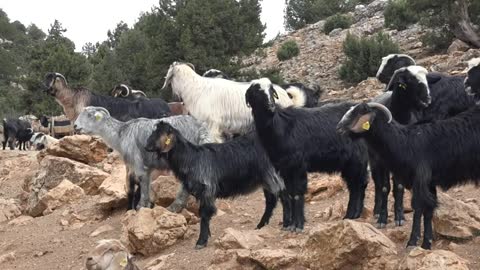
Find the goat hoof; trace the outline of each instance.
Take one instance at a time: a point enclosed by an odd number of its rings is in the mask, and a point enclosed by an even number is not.
[[[403,226],[405,224],[405,220],[395,220],[395,225],[398,226]]]
[[[295,228],[295,232],[298,233],[303,233],[303,229],[301,228],[297,228],[299,227]]]
[[[206,244],[196,244],[195,249],[200,250],[198,249],[202,249],[206,247]]]
[[[386,223],[377,223],[377,228],[380,229],[386,228]]]
[[[376,219],[378,219],[380,215],[379,214],[375,214],[374,217]]]

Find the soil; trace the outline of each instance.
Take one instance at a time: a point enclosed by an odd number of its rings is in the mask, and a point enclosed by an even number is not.
[[[95,203],[99,196],[86,196],[85,199],[59,209],[48,215],[36,218],[23,225],[10,225],[6,222],[0,223],[0,256],[14,251],[15,260],[1,263],[2,270],[17,269],[63,269],[83,269],[87,252],[96,245],[97,239],[120,238],[122,229],[121,222],[125,209],[119,209],[114,212],[105,213],[95,208]],[[147,258],[137,256],[137,263],[141,267],[154,258],[161,255],[174,254],[172,258],[167,260],[167,269],[206,269],[214,257],[215,242],[227,227],[231,227],[240,230],[254,229],[263,212],[264,204],[263,193],[258,191],[248,196],[239,197],[234,200],[217,201],[217,205],[222,204],[222,211],[212,219],[211,226],[212,234],[208,246],[201,250],[194,250],[200,224],[191,225],[185,238],[173,246],[163,250],[160,254]],[[270,224],[263,229],[276,236],[265,240],[267,246],[288,246],[298,250],[301,242],[305,240],[310,229],[317,224],[328,222],[322,214],[325,209],[334,205],[347,205],[348,194],[345,188],[328,198],[308,202],[306,206],[306,227],[304,233],[288,233],[280,230],[281,206],[277,208]],[[0,155],[0,198],[19,198],[23,195],[22,184],[27,179],[33,177],[38,168],[35,151],[2,151]],[[480,269],[480,236],[476,239],[455,245],[450,245],[450,240],[438,239],[434,242],[434,249],[455,247],[453,252],[470,261],[470,269]],[[382,231],[397,244],[400,257],[405,254],[406,239],[396,239],[409,236],[412,217],[411,213],[406,213],[407,223],[402,227],[394,227],[392,219],[394,214],[390,211],[390,223]],[[472,198],[479,198],[480,190],[472,186],[464,186],[447,191],[452,196],[461,200]],[[359,220],[375,224],[375,220],[371,214],[373,207],[373,183],[370,181],[367,193],[365,215]],[[95,237],[88,236],[95,230],[105,224],[112,226],[113,230]],[[406,209],[410,204],[406,197],[405,202]],[[64,226],[66,220],[70,225]],[[474,203],[480,204],[480,199]],[[393,200],[388,207],[393,206]]]

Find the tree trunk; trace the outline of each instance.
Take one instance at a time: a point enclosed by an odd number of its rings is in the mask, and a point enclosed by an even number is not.
[[[451,30],[455,37],[475,48],[480,48],[480,37],[478,33],[476,33],[468,14],[468,4],[467,0],[457,0],[452,3],[451,10],[450,22]]]

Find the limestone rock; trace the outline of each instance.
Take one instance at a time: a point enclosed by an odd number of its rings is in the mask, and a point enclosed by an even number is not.
[[[309,180],[306,194],[305,195],[305,201],[321,200],[322,199],[329,198],[346,188],[343,181],[341,177],[337,175],[334,176],[322,174],[314,174],[308,178]]]
[[[100,200],[97,204],[104,210],[108,210],[120,207],[126,204],[127,199],[126,186],[126,170],[125,165],[122,164],[115,166],[111,175],[106,178],[99,187],[99,191],[101,196]]]
[[[94,231],[90,234],[90,237],[95,237],[101,234],[114,230],[115,229],[111,226],[107,224],[102,226],[101,226]]]
[[[146,208],[142,208],[138,211],[128,211],[122,222],[123,226],[123,237],[129,248],[132,252],[141,254],[146,256],[158,253],[165,248],[174,244],[184,236],[187,230],[187,224],[186,220],[182,215],[169,212],[169,211],[162,207],[158,206],[152,209]]]
[[[470,47],[470,46],[464,42],[460,40],[457,39],[452,42],[452,44],[448,47],[447,52],[448,54],[452,54],[459,51],[464,52],[471,48]]]
[[[66,158],[51,156],[47,156],[40,162],[40,169],[32,181],[30,193],[28,200],[28,207],[31,208],[35,205],[37,205],[40,198],[44,196],[49,190],[57,186],[62,181],[66,179],[84,189],[85,193],[90,195],[98,193],[98,188],[109,175],[102,171],[93,167]]]
[[[450,251],[442,250],[425,250],[418,247],[409,252],[405,259],[404,259],[399,263],[398,270],[461,270],[465,270],[469,269],[467,261],[454,253]]]
[[[23,226],[32,221],[34,218],[30,216],[20,216],[8,222],[8,225],[15,226]]]
[[[233,270],[253,270],[260,268],[256,264],[252,262],[250,257],[251,255],[251,251],[246,249],[228,249],[230,250],[217,249],[215,251],[214,258],[211,263],[211,265],[206,269],[211,270],[222,270],[226,269]]]
[[[6,254],[0,255],[0,266],[2,263],[14,261],[16,258],[15,252],[11,252]]]
[[[16,200],[12,199],[4,199],[0,198],[0,223],[6,221],[11,220],[21,215],[22,213],[21,208],[19,204]]]
[[[480,208],[475,204],[469,204],[455,199],[444,193],[440,192],[438,193],[439,207],[434,211],[433,224],[435,232],[444,237],[452,239],[463,240],[471,239],[480,233]]]
[[[28,213],[34,217],[42,215],[52,211],[57,208],[65,204],[70,203],[74,201],[79,199],[85,195],[83,189],[67,180],[63,180],[60,184],[43,195],[39,197],[36,204],[29,205]]]
[[[152,260],[145,265],[144,269],[149,270],[157,270],[168,269],[172,269],[172,267],[168,265],[168,261],[172,258],[174,257],[175,253],[169,253],[171,254],[162,255]]]
[[[256,262],[266,269],[291,269],[293,265],[297,262],[297,254],[291,250],[285,249],[272,250],[270,249],[260,249],[252,252],[250,256],[252,260]]]
[[[217,247],[224,249],[250,249],[263,243],[263,238],[259,235],[261,231],[257,230],[253,230],[239,231],[232,228],[228,228],[224,230],[224,235],[218,239],[215,243]]]
[[[55,156],[68,158],[74,160],[87,164],[94,164],[98,163],[102,161],[107,157],[107,153],[108,147],[100,138],[86,135],[74,135],[64,137],[57,142],[48,146],[46,150],[46,154]]]
[[[393,269],[397,261],[397,253],[395,244],[379,231],[370,224],[358,222],[350,220],[344,220],[312,230],[306,243],[302,249],[301,256],[301,260],[306,267],[313,269]]]
[[[152,200],[154,204],[159,205],[163,207],[167,207],[174,201],[181,184],[175,177],[171,176],[160,176],[152,182],[151,187]],[[191,212],[198,214],[198,206],[193,196],[189,196],[186,208]]]

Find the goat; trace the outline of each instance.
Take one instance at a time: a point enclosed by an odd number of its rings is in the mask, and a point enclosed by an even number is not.
[[[39,132],[36,133],[35,132],[30,140],[30,141],[35,150],[42,150],[46,148],[50,145],[59,141],[55,138],[43,133]]]
[[[415,60],[408,55],[404,54],[390,54],[382,58],[382,61],[376,74],[377,79],[384,84],[388,84],[392,77],[395,71],[400,68],[409,66],[416,65]]]
[[[2,143],[3,145],[3,150],[5,150],[7,143],[11,150],[15,150],[15,142],[18,141],[19,145],[19,150],[22,150],[22,145],[24,150],[26,150],[26,142],[28,142],[33,135],[33,131],[29,122],[18,119],[8,118],[3,119],[4,135],[4,139]]]
[[[475,59],[471,59],[468,63],[467,73],[467,77],[465,79],[465,89],[468,94],[473,96],[477,103],[480,99],[480,58],[473,58]]]
[[[223,142],[222,133],[229,134],[244,134],[251,130],[253,120],[251,116],[249,108],[245,104],[244,96],[249,84],[244,82],[237,82],[220,78],[209,78],[198,75],[189,63],[174,62],[170,67],[165,78],[165,82],[162,89],[170,85],[174,94],[181,98],[184,103],[186,110],[194,117],[207,123],[211,132],[214,137],[216,142]],[[277,103],[283,107],[287,107],[293,104],[286,91],[278,86],[278,96]]]
[[[97,242],[97,246],[87,255],[86,263],[85,263],[87,270],[141,270],[133,261],[133,256],[129,252],[127,248],[118,240],[114,239],[105,239]]]
[[[414,217],[411,235],[407,246],[416,246],[417,242],[420,237],[420,225],[422,214],[424,219],[424,236],[422,248],[430,250],[433,238],[432,227],[433,212],[437,205],[436,186],[446,189],[470,182],[480,185],[480,143],[478,139],[480,135],[480,106],[474,106],[468,110],[454,117],[429,123],[405,126],[401,126],[392,121],[392,113],[384,106],[377,103],[363,103],[354,107],[346,113],[338,125],[338,132],[349,134],[352,139],[356,140],[362,138],[367,142],[368,146],[381,156],[390,171],[408,188],[412,188],[412,207],[414,211]]]
[[[47,73],[45,80],[46,92],[55,97],[56,101],[62,106],[66,115],[71,121],[75,120],[85,107],[90,106],[100,106],[106,108],[113,117],[121,121],[126,121],[142,117],[152,119],[158,119],[170,115],[170,110],[166,102],[161,99],[152,99],[138,100],[134,101],[106,96],[96,94],[85,88],[70,88],[64,76],[58,73]]]
[[[157,177],[160,171],[168,169],[168,165],[165,160],[156,158],[155,154],[145,151],[145,146],[147,139],[155,128],[155,124],[162,121],[168,122],[177,128],[185,135],[187,139],[196,144],[210,142],[211,139],[206,128],[200,122],[189,116],[174,116],[161,119],[148,119],[144,118],[134,119],[127,122],[123,122],[111,117],[109,113],[105,108],[97,107],[86,107],[75,122],[74,127],[78,132],[99,136],[112,148],[120,153],[127,167],[127,183],[128,209],[138,209],[141,207],[150,207],[150,182]],[[179,192],[176,199],[168,209],[176,212],[185,205],[188,195],[183,192]]]
[[[380,103],[386,105],[391,111],[395,120],[402,124],[415,124],[445,119],[466,110],[475,104],[474,99],[466,94],[464,90],[463,77],[459,76],[453,76],[437,73],[429,73],[425,68],[418,66],[399,67],[393,74],[385,90],[391,92],[391,96]],[[386,226],[388,213],[387,207],[390,188],[389,172],[379,158],[375,156],[375,152],[370,154],[370,163],[372,171],[372,177],[375,183],[375,205],[374,212],[378,217],[378,223],[380,228]],[[393,180],[394,184],[393,194],[395,198],[395,224],[399,226],[403,225],[404,220],[403,209],[403,197],[404,189],[403,185],[397,184],[394,176]],[[388,68],[390,71],[389,65],[400,64],[396,62],[391,63],[396,57],[390,59],[384,67],[383,74]],[[405,55],[399,61],[403,58],[409,60]]]
[[[132,100],[143,99],[147,99],[147,96],[143,91],[139,90],[129,89],[131,88],[124,84],[119,84],[114,87],[111,92],[111,96],[115,97],[126,98]]]
[[[215,69],[209,69],[202,75],[203,77],[216,78],[221,78],[225,79],[230,80],[229,76],[225,74],[225,73],[219,70]]]
[[[354,142],[350,138],[345,138],[336,134],[336,125],[343,115],[354,104],[347,102],[329,104],[316,108],[281,108],[275,104],[274,100],[278,97],[275,89],[267,78],[253,81],[246,93],[246,102],[251,106],[257,134],[273,165],[285,182],[288,194],[287,202],[282,202],[284,209],[284,228],[299,231],[303,230],[305,220],[304,215],[304,196],[307,186],[307,172],[341,172],[343,178],[347,183],[350,195],[347,211],[345,218],[354,219],[359,217],[363,209],[364,192],[367,185],[367,175],[368,155],[366,145],[360,141]]]
[[[262,185],[266,199],[266,209],[257,228],[261,228],[268,223],[277,201],[277,194],[285,188],[283,181],[276,173],[260,143],[253,132],[233,139],[225,143],[217,144],[194,145],[186,140],[179,131],[167,123],[160,122],[147,141],[147,150],[156,153],[167,160],[171,169],[189,193],[195,196],[200,205],[199,211],[201,219],[200,232],[196,245],[197,249],[205,247],[210,233],[209,225],[211,217],[216,213],[215,198],[226,198],[251,193]]]

